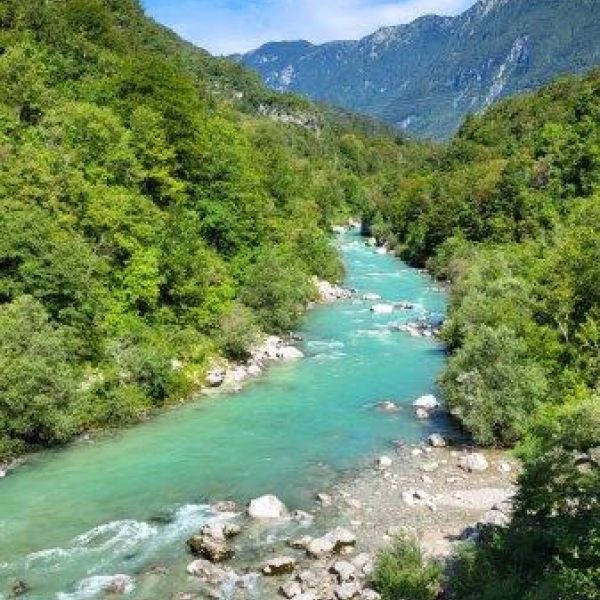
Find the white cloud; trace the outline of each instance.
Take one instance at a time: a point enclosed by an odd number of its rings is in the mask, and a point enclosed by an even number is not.
[[[171,27],[187,39],[217,54],[226,54],[250,50],[270,41],[306,39],[316,43],[339,39],[356,39],[372,32],[381,26],[405,23],[425,14],[454,15],[473,4],[476,0],[399,0],[394,2],[387,0],[255,0],[251,1],[229,0],[184,0],[177,2],[165,0],[146,0],[149,12],[162,22]]]

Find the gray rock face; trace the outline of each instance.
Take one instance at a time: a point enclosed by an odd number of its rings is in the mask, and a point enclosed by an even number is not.
[[[290,516],[286,507],[275,495],[265,495],[250,502],[248,509],[248,514],[251,518],[258,519],[282,519]]]

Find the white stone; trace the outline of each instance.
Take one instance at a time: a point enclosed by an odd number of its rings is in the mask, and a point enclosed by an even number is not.
[[[331,573],[335,574],[338,578],[339,583],[354,581],[356,577],[356,570],[354,566],[350,563],[346,561],[336,561],[332,566],[330,570]]]
[[[339,585],[335,588],[335,595],[338,600],[350,600],[355,597],[359,595],[360,590],[357,584],[352,582],[346,582]]]
[[[281,594],[286,598],[290,599],[294,598],[302,593],[302,589],[300,585],[297,581],[289,581],[281,586],[280,589]]]
[[[392,459],[389,457],[384,455],[379,457],[376,462],[377,466],[380,470],[383,470],[388,469],[392,467],[393,463]]]
[[[471,453],[473,454],[468,454],[460,458],[459,463],[460,468],[468,472],[472,472],[483,471],[487,470],[489,466],[488,462],[484,455],[480,453]]]
[[[251,518],[260,519],[280,519],[288,517],[288,511],[285,505],[274,495],[266,495],[259,498],[253,499],[250,503],[248,509],[248,514]]]
[[[225,380],[226,372],[223,368],[219,368],[210,371],[207,375],[206,380],[209,386],[214,387],[218,387],[222,385]]]
[[[502,462],[498,464],[498,471],[502,473],[509,473],[513,470],[510,464],[506,462]]]
[[[421,420],[425,420],[429,419],[429,414],[426,409],[422,408],[417,408],[415,412],[416,417]]]
[[[394,306],[390,304],[376,304],[371,307],[370,311],[376,314],[390,314],[394,312]]]
[[[419,398],[413,402],[413,407],[418,408],[429,410],[435,409],[440,406],[439,402],[434,395],[426,395]]]

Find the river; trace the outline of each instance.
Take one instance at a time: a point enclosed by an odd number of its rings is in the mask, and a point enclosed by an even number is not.
[[[409,321],[425,314],[443,314],[446,298],[427,276],[393,258],[366,247],[358,235],[351,233],[336,238],[348,267],[346,286],[381,295],[386,301],[409,301],[415,308],[388,315],[372,315],[369,302],[353,299],[310,310],[301,331],[306,359],[274,367],[238,394],[207,399],[200,398],[150,421],[113,436],[77,444],[36,456],[0,483],[0,598],[8,598],[10,586],[21,579],[31,586],[27,600],[76,600],[99,597],[105,577],[116,573],[137,574],[156,564],[166,565],[175,575],[162,576],[159,584],[151,578],[131,591],[130,599],[166,600],[183,573],[186,557],[184,539],[211,516],[209,501],[231,498],[241,502],[265,493],[275,493],[292,508],[310,508],[312,497],[342,473],[361,467],[398,438],[412,443],[425,436],[427,425],[414,418],[410,406],[415,397],[435,391],[435,381],[444,361],[444,351],[436,340],[412,337],[390,329],[390,322]],[[396,414],[383,414],[374,408],[383,399],[392,399],[404,408]]]

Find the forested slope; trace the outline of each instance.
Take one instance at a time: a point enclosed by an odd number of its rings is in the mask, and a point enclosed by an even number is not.
[[[227,61],[212,58],[145,17],[137,0],[3,0],[0,4],[0,458],[36,446],[62,442],[85,430],[130,422],[171,401],[178,400],[203,382],[207,361],[217,353],[240,359],[260,331],[286,332],[292,328],[314,294],[312,275],[336,280],[342,268],[326,237],[333,218],[357,210],[379,187],[379,173],[385,162],[394,163],[397,145],[378,125],[266,90],[255,75]]]
[[[452,285],[451,309],[444,333],[451,355],[441,382],[450,410],[481,445],[515,446],[525,463],[513,521],[508,529],[490,527],[482,536],[478,549],[464,553],[449,584],[451,598],[463,600],[592,600],[600,597],[600,294],[600,71],[583,78],[564,79],[537,93],[501,103],[479,116],[467,119],[457,136],[446,146],[415,156],[406,164],[396,192],[382,199],[372,217],[376,234],[414,264],[425,265]]]

